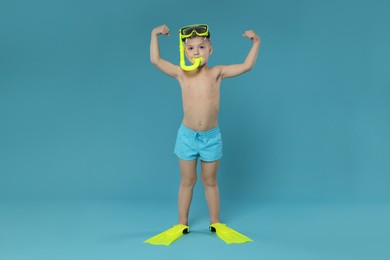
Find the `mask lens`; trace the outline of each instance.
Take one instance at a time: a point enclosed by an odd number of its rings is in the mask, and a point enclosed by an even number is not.
[[[203,26],[202,27],[198,26],[200,27],[194,27],[194,29],[197,33],[201,34],[207,32],[207,28]]]
[[[182,31],[182,35],[190,35],[193,30],[193,27],[186,27],[188,28],[183,28]]]

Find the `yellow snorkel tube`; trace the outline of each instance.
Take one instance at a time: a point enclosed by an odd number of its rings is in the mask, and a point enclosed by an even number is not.
[[[184,39],[189,38],[190,38],[193,33],[196,33],[198,36],[203,37],[209,37],[208,26],[204,24],[198,24],[196,25],[192,25],[186,26],[180,29],[179,32],[179,39],[180,61],[180,66],[183,70],[188,71],[192,71],[198,68],[200,65],[203,59],[203,57],[195,58],[193,58],[194,64],[187,66],[185,62],[185,48]]]
[[[183,70],[188,71],[192,71],[198,68],[200,65],[203,59],[202,57],[197,58],[193,58],[194,64],[187,66],[185,62],[185,48],[181,33],[179,38],[180,42],[180,66]]]

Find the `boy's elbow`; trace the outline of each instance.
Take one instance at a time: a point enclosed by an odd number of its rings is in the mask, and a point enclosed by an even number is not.
[[[247,72],[248,72],[253,69],[255,64],[255,60],[248,59],[243,63],[243,67],[246,73]]]
[[[244,73],[251,71],[253,69],[253,65],[248,64],[250,65],[245,65],[243,69],[244,69]]]
[[[150,57],[152,58],[150,60],[153,65],[157,65],[158,63],[158,59]]]

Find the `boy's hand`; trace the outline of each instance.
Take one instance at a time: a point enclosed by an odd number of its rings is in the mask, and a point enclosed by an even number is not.
[[[169,26],[164,25],[160,25],[162,26],[159,26],[153,29],[153,33],[156,35],[158,35],[162,34],[168,36],[170,36],[170,31],[168,27]]]
[[[249,30],[247,31],[243,34],[243,38],[244,37],[251,39],[254,42],[259,42],[260,44],[261,40],[260,38],[253,30]]]

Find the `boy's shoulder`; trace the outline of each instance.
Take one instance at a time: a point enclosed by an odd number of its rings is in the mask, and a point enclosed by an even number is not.
[[[223,65],[215,65],[217,66],[209,67],[208,68],[211,73],[212,72],[220,72],[222,69]]]
[[[219,76],[222,70],[223,66],[224,65],[217,65],[209,68],[210,73],[214,74],[215,75]]]

